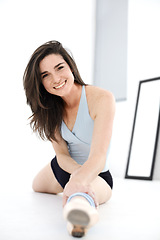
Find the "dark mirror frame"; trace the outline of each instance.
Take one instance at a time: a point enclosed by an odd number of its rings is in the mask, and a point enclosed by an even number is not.
[[[147,176],[135,176],[129,175],[128,170],[129,170],[130,158],[132,149],[132,145],[134,136],[134,132],[136,127],[136,121],[138,106],[140,99],[140,93],[142,84],[144,84],[148,82],[159,80],[160,82],[160,77],[156,77],[158,78],[154,78],[145,80],[139,82],[137,98],[136,103],[135,112],[134,117],[132,130],[130,143],[129,148],[128,158],[127,163],[125,175],[126,180],[127,179],[131,179],[148,180],[152,180],[153,176],[154,168],[155,163],[156,151],[158,140],[158,136],[160,124],[160,107],[159,109],[158,118],[156,134],[155,139],[155,143],[153,152],[152,165],[151,163],[150,175],[146,177]]]

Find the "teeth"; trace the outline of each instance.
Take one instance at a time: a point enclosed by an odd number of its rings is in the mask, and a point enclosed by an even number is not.
[[[57,89],[58,89],[65,85],[65,82],[60,85],[54,88]]]

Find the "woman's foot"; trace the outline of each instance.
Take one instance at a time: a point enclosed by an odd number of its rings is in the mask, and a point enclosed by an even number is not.
[[[97,222],[99,218],[98,212],[96,208],[90,205],[90,203],[84,197],[78,196],[74,196],[65,206],[63,212],[64,217],[67,221],[67,227],[68,231],[72,236],[77,237],[83,237],[88,229],[96,223],[98,223]]]

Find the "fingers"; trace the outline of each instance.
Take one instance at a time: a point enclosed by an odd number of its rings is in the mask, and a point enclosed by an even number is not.
[[[87,191],[89,192],[85,192],[92,197],[94,201],[96,208],[100,205],[99,204],[95,194],[93,191]]]
[[[63,196],[63,208],[67,202],[68,198],[64,193]]]
[[[99,204],[96,197],[94,192],[89,191],[87,191],[83,193],[87,193],[90,197],[91,196],[94,201],[96,208],[98,208]],[[63,208],[65,206],[69,197],[70,196],[67,196],[64,192],[63,195]]]
[[[66,185],[63,192],[63,208],[67,202],[68,198],[73,194],[77,192],[81,192],[86,193],[92,197],[94,201],[96,207],[98,207],[98,201],[94,192],[91,186],[89,185],[91,184],[87,185],[75,184],[77,183],[71,180],[73,179],[70,179],[68,183]]]
[[[95,193],[92,188],[91,185],[87,185],[86,187],[86,191],[83,191],[92,197],[94,201],[96,207],[98,207],[99,203],[98,204],[98,200]]]

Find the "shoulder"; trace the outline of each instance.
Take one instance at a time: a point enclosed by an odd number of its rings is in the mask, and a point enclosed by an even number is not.
[[[101,112],[106,111],[104,112],[113,111],[114,113],[115,109],[115,99],[113,94],[109,91],[95,86],[89,85],[88,84],[85,88],[86,90],[86,94],[88,106],[91,118],[94,120],[96,116],[99,112]]]
[[[98,99],[106,98],[110,99],[111,97],[114,101],[114,97],[113,95],[110,91],[103,89],[102,88],[91,85],[87,85],[86,87],[85,85],[86,93],[87,97],[92,99],[93,101],[96,97],[96,101],[98,97]]]

